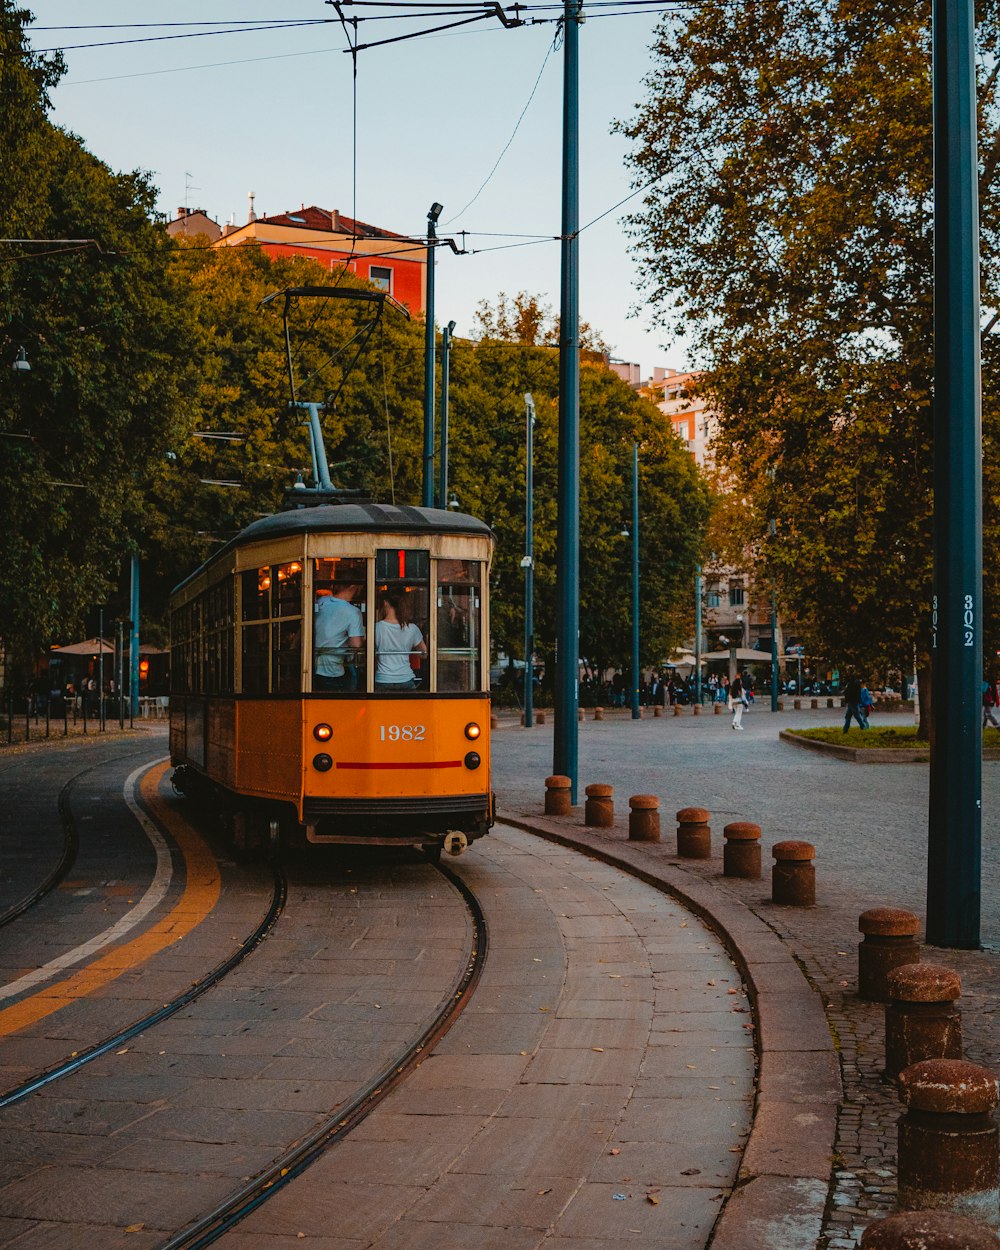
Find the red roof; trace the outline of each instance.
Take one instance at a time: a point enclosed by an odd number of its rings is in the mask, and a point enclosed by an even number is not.
[[[314,205],[281,214],[258,218],[260,222],[274,226],[283,226],[329,232],[362,238],[380,238],[400,240],[407,237],[341,214],[338,210],[329,211]]]

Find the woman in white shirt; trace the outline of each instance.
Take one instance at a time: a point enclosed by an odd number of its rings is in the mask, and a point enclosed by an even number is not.
[[[383,601],[381,619],[376,623],[375,636],[376,659],[375,690],[383,692],[394,692],[417,689],[419,684],[410,663],[410,655],[415,654],[427,655],[427,647],[419,627],[409,621],[408,595],[402,594],[389,594]]]

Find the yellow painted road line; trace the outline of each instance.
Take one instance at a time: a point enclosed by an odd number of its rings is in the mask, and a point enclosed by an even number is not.
[[[163,802],[156,791],[169,765],[165,763],[148,772],[141,785],[143,798],[160,823],[166,827],[178,845],[186,864],[186,883],[183,895],[172,910],[143,934],[109,951],[75,974],[0,1012],[0,1036],[5,1036],[24,1028],[89,995],[128,971],[134,970],[153,956],[186,936],[211,912],[218,900],[220,889],[218,865],[203,840]]]
[[[145,811],[136,801],[135,794],[140,779],[153,765],[145,763],[130,773],[123,786],[124,800],[150,842],[156,855],[156,867],[153,877],[139,902],[107,929],[43,965],[0,987],[0,1004],[20,997],[27,991],[52,980],[72,968],[86,964],[104,949],[119,944],[164,900],[173,879],[173,867],[170,847],[159,826],[147,816]]]

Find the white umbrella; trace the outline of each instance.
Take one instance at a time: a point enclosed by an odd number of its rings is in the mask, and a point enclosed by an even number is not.
[[[63,655],[97,655],[102,651],[107,654],[114,654],[114,646],[103,639],[95,637],[75,644],[51,648],[55,653]]]
[[[764,652],[749,648],[736,648],[733,652],[729,649],[703,654],[702,660],[727,660],[734,654],[737,661],[750,661],[771,662],[772,657],[770,652]]]

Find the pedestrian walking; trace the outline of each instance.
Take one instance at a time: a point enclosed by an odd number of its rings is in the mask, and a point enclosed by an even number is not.
[[[730,684],[728,705],[733,711],[732,729],[743,731],[742,720],[743,713],[748,704],[741,677],[737,675]]]
[[[862,685],[857,676],[852,674],[848,679],[845,689],[846,712],[843,730],[844,735],[848,732],[852,716],[857,721],[859,728],[866,729],[867,725],[862,710],[861,703]]]
[[[1000,691],[996,680],[982,682],[983,729],[989,724],[1000,729],[1000,725],[993,710],[1000,705]]]
[[[862,683],[859,705],[859,709],[862,715],[864,722],[863,728],[867,730],[870,726],[870,719],[871,713],[874,703],[872,696],[867,686]]]

